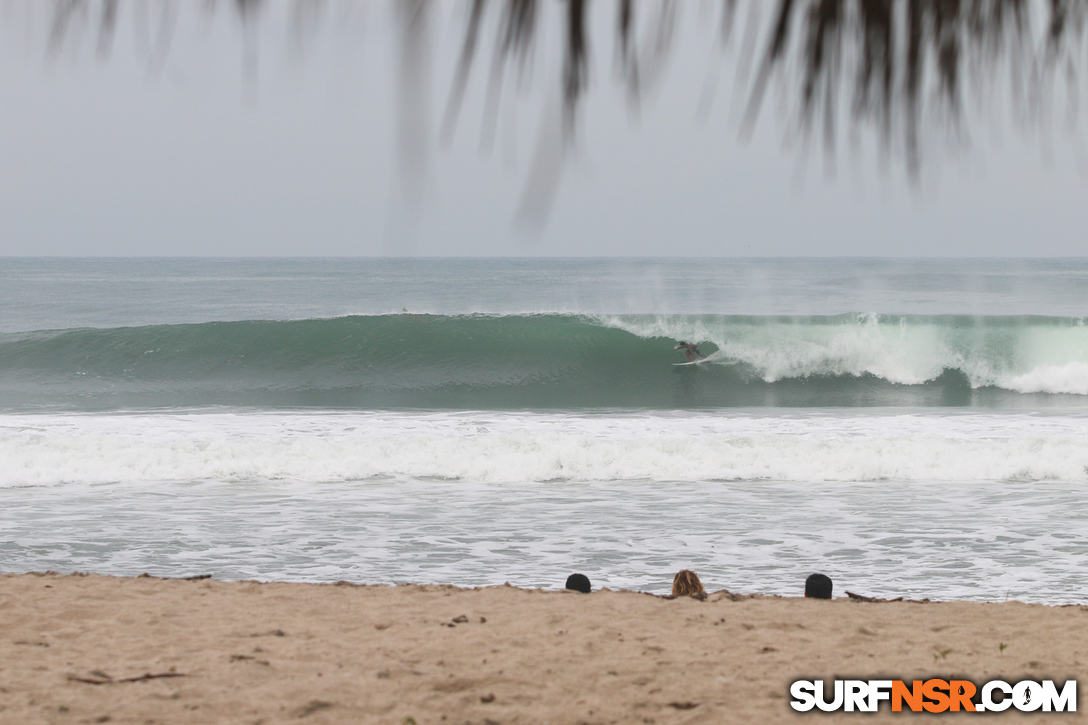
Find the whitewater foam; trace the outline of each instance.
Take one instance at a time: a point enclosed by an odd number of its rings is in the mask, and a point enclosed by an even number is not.
[[[919,316],[901,316],[861,313],[827,317],[761,317],[634,315],[596,316],[601,325],[617,328],[645,338],[668,337],[708,341],[718,349],[715,362],[747,365],[757,378],[769,383],[820,376],[871,376],[899,385],[920,385],[938,378],[947,369],[962,371],[973,389],[992,386],[1025,393],[1088,394],[1088,330],[1082,318]]]
[[[1041,480],[1082,481],[1088,478],[1088,418],[1023,414],[929,414],[845,416],[827,411],[816,414],[772,417],[753,414],[381,413],[203,413],[0,416],[0,487],[129,481],[282,480],[333,482],[392,477],[482,482],[676,480],[879,481],[1020,481]]]
[[[1088,363],[1078,362],[1071,362],[1064,365],[1041,365],[1024,374],[1008,376],[998,382],[1001,387],[1023,393],[1039,393],[1088,395]]]

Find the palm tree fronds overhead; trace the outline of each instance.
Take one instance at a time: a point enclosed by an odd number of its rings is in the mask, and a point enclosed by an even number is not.
[[[401,133],[399,142],[406,186],[420,185],[432,127],[427,119],[431,77],[445,100],[436,138],[447,145],[455,138],[473,76],[482,74],[481,147],[492,148],[505,89],[513,77],[522,89],[548,88],[558,99],[560,146],[547,152],[560,155],[574,143],[582,109],[593,96],[601,58],[614,57],[615,77],[633,111],[639,109],[649,91],[664,81],[667,63],[681,32],[693,33],[734,65],[734,97],[739,100],[739,137],[746,140],[771,117],[803,149],[813,141],[831,157],[844,139],[868,138],[912,180],[917,180],[933,145],[967,143],[973,130],[1003,113],[1026,125],[1048,119],[1054,106],[1064,106],[1066,118],[1077,119],[1088,54],[1085,38],[1088,0],[777,0],[773,5],[759,0],[719,0],[700,4],[666,0],[463,0],[455,4],[431,0],[390,0],[400,56],[394,60],[400,92]],[[45,57],[55,57],[88,36],[100,63],[115,56],[119,23],[131,18],[136,36],[147,38],[147,62],[153,72],[170,51],[177,13],[194,10],[209,23],[231,15],[239,27],[245,67],[256,77],[257,28],[272,8],[287,9],[297,46],[323,22],[334,22],[346,7],[370,5],[366,0],[205,0],[191,5],[180,0],[52,0],[46,7]],[[543,83],[521,83],[541,54],[555,58]],[[436,33],[447,27],[459,38],[451,57],[436,57]],[[0,23],[17,22],[16,0],[9,0],[9,11]],[[681,13],[699,13],[698,23],[681,28]],[[27,17],[44,7],[35,0],[23,0]],[[997,88],[1008,101],[992,103]]]

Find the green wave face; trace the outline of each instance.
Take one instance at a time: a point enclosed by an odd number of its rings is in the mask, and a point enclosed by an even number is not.
[[[833,317],[637,316],[592,317],[567,315],[451,316],[401,314],[316,320],[230,322],[106,329],[81,329],[0,335],[0,406],[11,409],[40,408],[101,409],[221,405],[284,407],[509,409],[514,408],[669,408],[701,406],[834,406],[1007,404],[1057,396],[1076,405],[1088,392],[1088,330],[1079,319],[1030,317],[973,318],[846,315]],[[684,358],[673,348],[680,339],[697,342],[709,360],[697,366],[676,367]]]

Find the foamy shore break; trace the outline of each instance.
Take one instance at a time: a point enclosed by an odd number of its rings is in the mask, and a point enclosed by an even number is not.
[[[7,723],[418,723],[558,723],[785,722],[807,717],[877,721],[911,718],[912,713],[844,714],[826,716],[797,714],[789,708],[789,684],[796,679],[959,676],[973,681],[1083,678],[1088,670],[1088,607],[1019,604],[826,601],[713,593],[706,601],[664,598],[628,591],[569,592],[519,589],[509,586],[463,589],[442,585],[372,586],[35,574],[0,575],[0,721]],[[1082,713],[1034,717],[1084,718]],[[1032,717],[1009,712],[1013,721]]]

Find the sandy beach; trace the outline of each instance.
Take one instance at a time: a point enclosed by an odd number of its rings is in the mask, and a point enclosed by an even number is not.
[[[663,598],[635,592],[599,591],[588,595],[502,586],[472,589],[443,586],[368,586],[111,577],[49,574],[0,575],[0,721],[7,723],[419,723],[585,723],[782,722],[808,717],[789,709],[789,684],[797,678],[958,676],[975,681],[1084,677],[1088,670],[1088,606],[967,603],[825,601],[712,593],[706,601]],[[912,713],[892,714],[885,704],[879,714],[840,713],[822,716],[835,721],[910,719]],[[1065,723],[1084,716],[1005,713],[1003,721],[1060,717]]]

